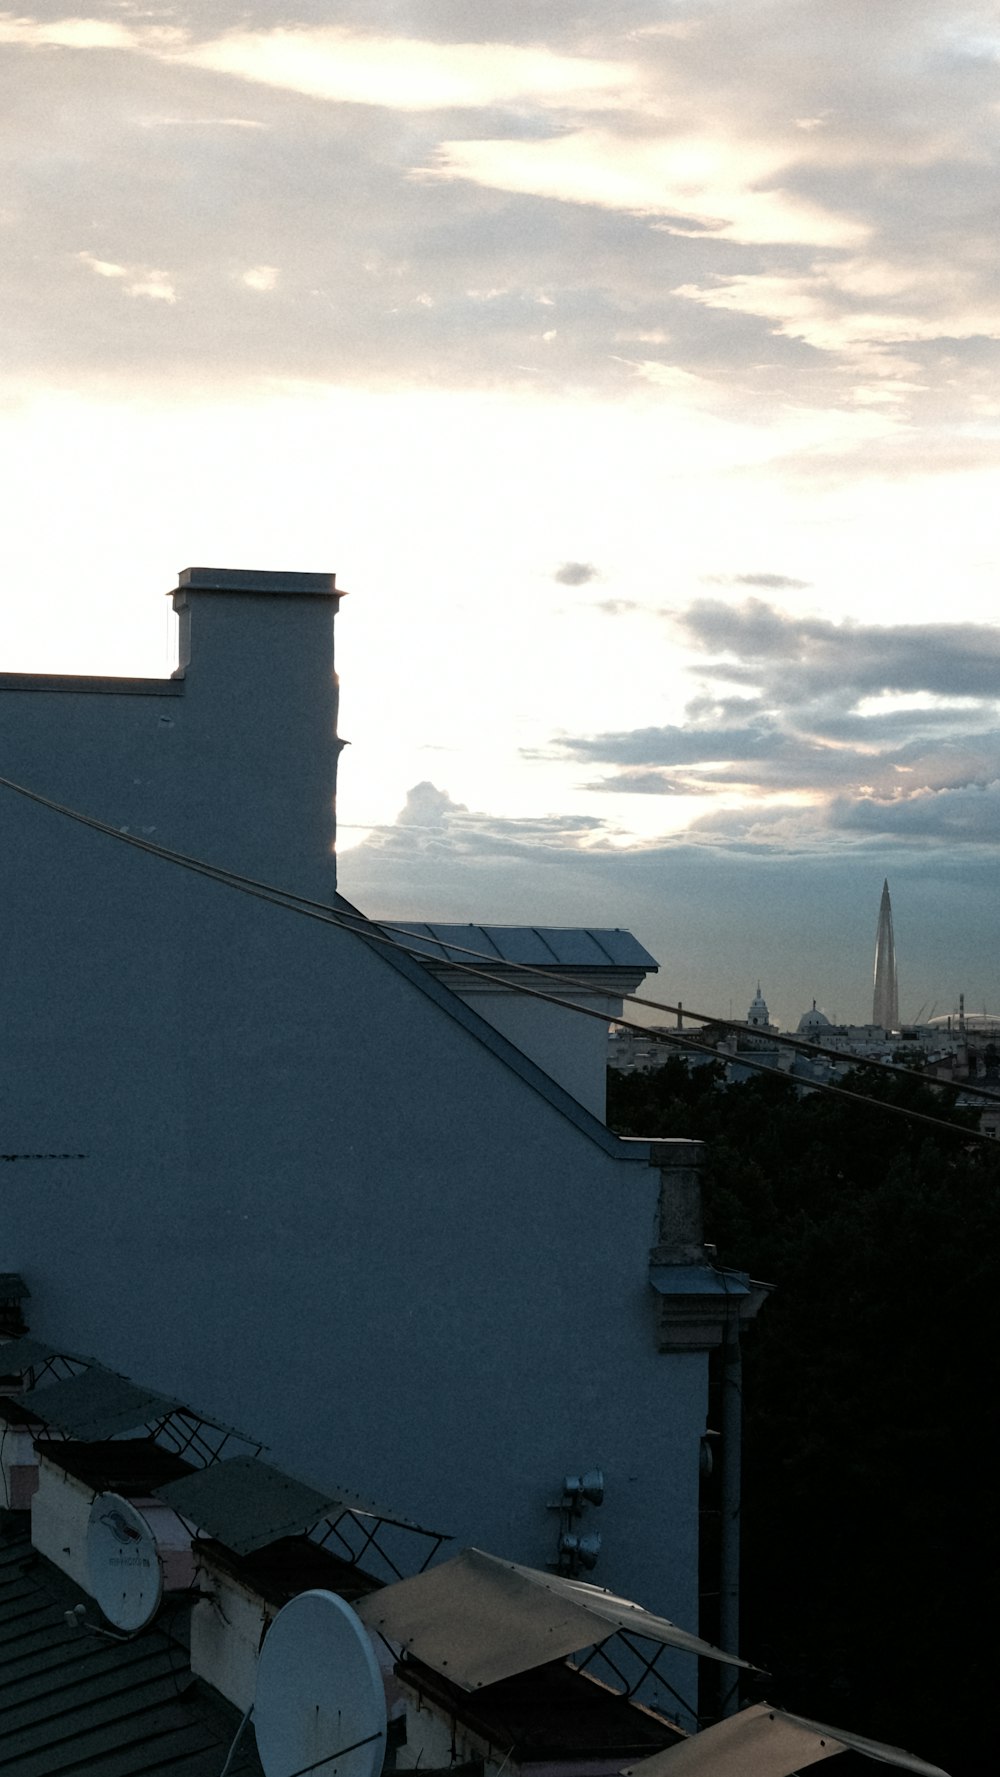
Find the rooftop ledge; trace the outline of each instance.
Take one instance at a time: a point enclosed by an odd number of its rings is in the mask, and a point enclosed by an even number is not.
[[[184,679],[160,679],[68,674],[61,675],[20,673],[0,673],[0,692],[111,694],[134,696],[180,697],[184,695]]]
[[[331,573],[279,571],[200,567],[190,567],[179,571],[177,591],[189,590],[196,591],[269,595],[315,596],[338,598],[344,595],[335,587],[336,575]]]

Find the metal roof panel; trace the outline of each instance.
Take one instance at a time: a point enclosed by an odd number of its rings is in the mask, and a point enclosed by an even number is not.
[[[634,1603],[586,1583],[514,1564],[470,1547],[454,1559],[386,1588],[354,1606],[362,1620],[466,1691],[476,1689],[604,1641],[619,1630],[744,1668],[748,1663],[722,1651]]]
[[[693,1264],[652,1264],[649,1269],[650,1284],[657,1293],[667,1295],[728,1296],[742,1298],[751,1294],[748,1274],[721,1270],[712,1266]]]
[[[98,1441],[136,1428],[180,1408],[180,1403],[112,1372],[96,1366],[81,1374],[15,1396],[16,1402],[47,1426],[87,1441]]]
[[[380,1515],[372,1505],[335,1493],[319,1492],[254,1457],[242,1456],[220,1461],[181,1479],[156,1487],[153,1492],[176,1512],[236,1554],[247,1555],[278,1540],[310,1528],[329,1512],[346,1506]]]
[[[535,927],[417,922],[401,922],[388,929],[408,936],[412,944],[431,959],[486,967],[470,951],[504,964],[557,969],[623,968],[655,972],[658,963],[631,933],[620,929]]]
[[[42,1363],[57,1355],[62,1355],[57,1349],[40,1340],[27,1336],[8,1340],[0,1343],[0,1374],[17,1374]]]
[[[947,1777],[941,1769],[895,1747],[786,1713],[763,1702],[741,1711],[629,1769],[643,1777],[790,1777],[794,1772],[848,1749],[878,1761],[898,1767],[922,1777]]]

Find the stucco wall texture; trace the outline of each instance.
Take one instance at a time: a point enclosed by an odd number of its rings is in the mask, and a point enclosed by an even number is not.
[[[398,966],[353,935],[212,883],[0,790],[0,904],[3,986],[0,1146],[5,1155],[68,1155],[0,1163],[0,1262],[28,1280],[32,1328],[265,1439],[271,1460],[317,1485],[343,1484],[495,1553],[542,1567],[554,1557],[558,1517],[547,1508],[567,1471],[596,1464],[606,1471],[606,1502],[587,1522],[604,1537],[595,1580],[697,1628],[698,1444],[706,1422],[705,1354],[658,1354],[647,1268],[660,1180],[640,1146],[625,1147],[532,1078],[499,1036],[414,965]],[[334,895],[333,806],[337,750],[332,597],[187,589],[191,655],[182,678],[160,683],[0,679],[0,773],[50,797],[160,843],[329,902]]]

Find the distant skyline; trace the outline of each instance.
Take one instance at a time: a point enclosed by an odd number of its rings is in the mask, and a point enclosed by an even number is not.
[[[0,669],[164,674],[174,665],[165,593],[186,564],[332,569],[348,592],[337,627],[345,751],[339,772],[343,891],[373,915],[628,926],[662,961],[654,993],[719,1013],[749,1005],[759,975],[774,1019],[788,1026],[816,999],[832,1018],[867,1019],[880,884],[891,879],[905,1018],[929,1003],[1000,1006],[1000,640],[995,527],[1000,329],[995,242],[1000,31],[994,4],[693,0],[553,0],[488,9],[467,0],[296,0],[39,3],[0,12],[3,330]]]

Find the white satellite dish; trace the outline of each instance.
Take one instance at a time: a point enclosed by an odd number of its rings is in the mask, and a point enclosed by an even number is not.
[[[351,1608],[335,1593],[316,1589],[297,1595],[277,1614],[265,1638],[257,1666],[254,1719],[258,1750],[266,1777],[292,1777],[293,1773],[316,1770],[324,1777],[380,1777],[386,1746],[386,1705],[382,1678],[366,1628]]]
[[[124,1632],[135,1633],[149,1624],[159,1608],[163,1591],[163,1574],[153,1531],[147,1519],[129,1501],[113,1493],[101,1493],[95,1498],[89,1516],[87,1536],[87,1561],[90,1591],[109,1622]]]

